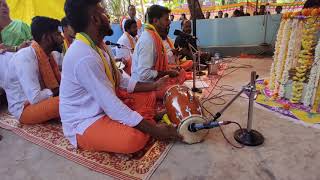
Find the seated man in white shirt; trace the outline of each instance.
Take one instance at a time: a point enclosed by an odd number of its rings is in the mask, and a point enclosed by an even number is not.
[[[116,49],[116,54],[117,58],[125,59],[124,60],[124,62],[126,66],[124,70],[130,75],[131,75],[132,55],[134,51],[135,46],[138,38],[137,37],[137,24],[135,20],[129,19],[127,20],[126,21],[124,26],[125,30],[125,31],[121,37],[119,39],[117,43],[124,46],[124,47]]]
[[[185,72],[183,71],[178,72],[178,71],[169,67],[169,60],[174,59],[173,52],[169,51],[168,52],[165,44],[173,46],[172,42],[167,37],[169,32],[170,24],[169,15],[171,11],[168,8],[157,5],[153,5],[148,9],[147,13],[149,24],[145,24],[145,31],[143,32],[136,45],[132,60],[132,78],[140,82],[152,82],[161,77],[167,75],[173,78],[171,78],[166,86],[163,86],[161,90],[157,92],[157,97],[159,98],[163,97],[164,93],[169,86],[180,83],[180,84],[184,82],[185,78]]]
[[[12,59],[8,63],[8,68],[6,74],[4,87],[7,95],[8,105],[9,112],[17,118],[21,123],[28,124],[35,124],[45,122],[49,120],[59,118],[59,98],[57,96],[59,92],[59,87],[61,76],[57,65],[51,54],[54,51],[62,52],[62,48],[63,38],[58,30],[61,21],[45,17],[36,17],[32,19],[31,30],[34,40],[30,47],[25,48],[16,53]]]
[[[101,5],[101,0],[67,0],[65,6],[65,11],[68,19],[77,33],[76,39],[67,51],[63,64],[62,79],[60,91],[60,112],[64,134],[73,145],[87,150],[102,151],[121,153],[133,153],[142,149],[146,145],[150,135],[157,139],[170,140],[175,140],[180,139],[175,128],[163,124],[159,125],[153,121],[154,110],[152,107],[155,103],[155,96],[151,93],[144,93],[135,96],[124,92],[117,94],[121,88],[127,89],[128,92],[133,92],[152,90],[161,85],[166,79],[162,79],[154,83],[141,83],[127,77],[120,73],[103,43],[103,37],[113,34],[106,11]],[[124,95],[133,98],[124,97]],[[130,105],[130,109],[126,104]]]

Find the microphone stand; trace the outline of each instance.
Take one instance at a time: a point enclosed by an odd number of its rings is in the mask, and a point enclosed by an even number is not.
[[[257,146],[263,144],[264,140],[264,138],[262,134],[257,131],[252,129],[252,123],[253,107],[256,94],[256,79],[257,79],[255,70],[252,72],[251,73],[251,81],[249,86],[247,86],[250,93],[249,94],[249,98],[248,115],[247,128],[245,129],[237,129],[239,130],[235,131],[234,136],[235,140],[241,144],[249,146]]]
[[[110,45],[108,46],[117,47],[119,49],[126,49],[131,51],[135,49],[131,48],[130,48],[124,45]]]
[[[195,92],[202,93],[202,90],[196,87],[196,75],[197,77],[196,68],[197,55],[198,53],[199,68],[200,70],[200,51],[199,51],[196,49],[188,42],[189,49],[192,54],[193,60],[193,86],[192,91]],[[197,52],[193,53],[192,49],[193,51],[193,49]]]
[[[239,129],[235,131],[234,136],[235,140],[241,144],[249,146],[257,146],[263,144],[264,140],[264,138],[262,134],[257,131],[252,129],[252,121],[253,107],[256,94],[256,87],[255,83],[258,76],[254,70],[252,73],[251,71],[251,79],[250,83],[249,83],[241,89],[241,91],[236,94],[220,111],[216,113],[211,121],[207,122],[204,126],[212,127],[216,127],[215,121],[220,118],[224,111],[225,111],[243,92],[248,91],[250,95],[249,96],[248,119],[247,124],[247,128],[245,129]]]

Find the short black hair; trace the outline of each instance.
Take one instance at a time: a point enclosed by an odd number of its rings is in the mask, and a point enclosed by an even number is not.
[[[186,16],[186,14],[184,13],[182,13],[181,16]]]
[[[134,6],[136,5],[131,4],[128,6],[128,11],[130,8],[131,7],[137,8]]]
[[[147,12],[148,16],[148,19],[149,23],[152,23],[154,18],[159,19],[165,15],[166,14],[170,14],[171,12],[171,10],[166,7],[158,5],[152,5],[152,6],[148,8]]]
[[[310,8],[315,8],[320,7],[320,1],[314,0],[307,0],[304,5],[303,9]]]
[[[61,22],[61,26],[64,27],[66,27],[70,25],[70,24],[67,18],[65,17],[63,18],[62,18]]]
[[[100,0],[66,0],[64,8],[66,15],[67,19],[68,19],[70,24],[77,33],[80,32],[84,31],[87,27],[89,23],[89,7],[95,6],[96,5],[102,1]]]
[[[137,22],[133,19],[129,19],[125,21],[124,27],[125,31],[129,30],[133,24],[137,24]]]
[[[236,9],[233,13],[235,15],[240,15],[240,10]]]
[[[60,25],[61,24],[59,20],[47,17],[39,16],[37,16],[32,19],[31,27],[31,31],[33,38],[36,42],[40,42],[42,37],[47,33],[58,31],[58,28]]]

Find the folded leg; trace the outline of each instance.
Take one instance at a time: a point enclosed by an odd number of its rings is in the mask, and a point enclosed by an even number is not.
[[[25,106],[25,107],[20,118],[20,122],[24,124],[35,124],[42,123],[48,121],[52,119],[60,118],[59,111],[59,97],[53,97],[55,98],[50,98],[42,101],[36,104],[30,105]]]
[[[103,151],[108,152],[121,153],[125,154],[134,153],[142,149],[147,143],[149,139],[149,135],[145,134],[142,132],[132,127],[127,126],[122,124],[117,121],[111,120],[109,117],[105,116],[98,120],[93,124],[87,128],[83,135],[77,134],[77,138],[78,146],[82,149],[93,151]]]

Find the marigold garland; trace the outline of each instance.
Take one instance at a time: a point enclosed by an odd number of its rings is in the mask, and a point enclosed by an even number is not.
[[[314,58],[313,53],[316,44],[316,40],[317,26],[316,19],[313,17],[305,20],[304,28],[303,29],[302,42],[302,46],[299,55],[298,66],[295,68],[296,72],[294,78],[293,76],[293,80],[292,93],[293,91],[292,98],[289,100],[293,103],[299,103],[301,99],[303,90],[304,88],[304,83],[307,79],[306,74],[307,76],[307,72],[310,68]]]
[[[275,86],[276,77],[275,70],[277,66],[279,53],[280,52],[280,48],[282,40],[282,38],[284,30],[284,26],[286,22],[286,20],[282,20],[280,24],[279,31],[278,29],[277,39],[275,45],[275,51],[273,59],[275,59],[274,60],[271,66],[270,76],[269,87],[272,90],[274,90]]]
[[[306,89],[306,93],[304,97],[304,101],[303,102],[305,106],[309,106],[315,103],[316,95],[317,90],[316,89],[318,85],[320,74],[320,41],[319,39],[315,52],[315,59],[312,65],[312,67],[310,73],[309,80]]]
[[[286,66],[288,58],[287,60],[288,47],[291,35],[293,21],[292,19],[288,19],[285,24],[284,27],[284,32],[280,48],[280,52],[278,58],[278,62],[276,72],[276,83],[274,91],[274,94],[277,93],[281,96],[282,95],[284,95],[284,91],[285,90],[281,89],[282,79],[283,73],[285,69],[285,64]],[[281,91],[281,92],[279,91],[280,89]]]

